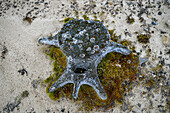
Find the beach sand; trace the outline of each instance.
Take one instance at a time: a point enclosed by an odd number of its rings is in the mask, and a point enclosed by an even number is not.
[[[125,39],[133,42],[141,58],[146,58],[150,64],[146,63],[146,66],[149,72],[153,71],[151,69],[161,62],[162,68],[163,70],[162,75],[165,79],[159,81],[157,91],[153,89],[149,90],[141,84],[137,86],[131,91],[129,95],[125,97],[123,105],[117,105],[114,107],[105,111],[106,112],[111,112],[115,113],[124,112],[144,113],[149,112],[153,113],[166,112],[168,113],[168,107],[169,103],[168,96],[169,89],[163,87],[165,86],[169,88],[169,67],[170,23],[168,25],[168,19],[170,22],[170,5],[169,1],[163,0],[151,0],[150,5],[148,0],[143,0],[140,4],[139,0],[115,0],[111,1],[101,0],[94,1],[90,0],[50,0],[39,0],[36,2],[33,0],[21,0],[11,1],[1,0],[0,3],[0,73],[0,113],[6,113],[10,112],[19,113],[54,113],[58,113],[62,112],[69,113],[85,112],[83,111],[79,111],[79,105],[68,99],[63,98],[58,101],[52,101],[46,93],[46,86],[40,83],[52,74],[53,74],[53,62],[43,53],[42,49],[43,45],[38,44],[38,39],[44,37],[56,34],[60,29],[64,23],[61,21],[68,17],[78,18],[83,18],[82,15],[87,15],[90,19],[94,19],[94,14],[97,15],[98,19],[103,21],[105,26],[109,29],[116,29],[115,31],[117,35],[121,35],[121,40]],[[139,34],[149,32],[151,35],[148,45],[151,50],[149,58],[145,49],[143,47],[145,44],[138,43],[136,31]],[[136,22],[132,24],[127,23],[127,16],[132,16]],[[140,23],[139,16],[143,17],[144,21]],[[156,74],[151,72],[150,76],[159,76]],[[99,112],[95,108],[92,112]],[[124,34],[128,31],[128,35]],[[101,12],[105,12],[102,15]]]

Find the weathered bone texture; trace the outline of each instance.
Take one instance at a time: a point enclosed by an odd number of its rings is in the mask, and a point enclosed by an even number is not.
[[[63,26],[58,33],[54,36],[41,38],[38,42],[44,44],[53,45],[57,47],[60,47],[64,54],[66,55],[67,59],[67,65],[66,69],[58,80],[49,88],[49,92],[52,92],[58,88],[63,86],[68,83],[72,83],[74,84],[73,95],[73,99],[77,99],[80,86],[84,84],[86,84],[92,86],[102,100],[103,100],[107,99],[107,95],[99,80],[97,72],[97,67],[100,62],[104,56],[108,53],[113,52],[117,52],[126,55],[130,54],[131,52],[127,47],[117,43],[113,42],[111,42],[110,35],[108,31],[104,25],[103,26],[102,22],[90,20],[74,19],[63,25]]]

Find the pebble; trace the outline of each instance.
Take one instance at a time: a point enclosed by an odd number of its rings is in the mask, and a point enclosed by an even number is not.
[[[164,84],[161,83],[158,85],[162,86]]]
[[[35,2],[35,4],[39,4],[39,2]]]
[[[162,43],[166,46],[170,45],[170,37],[166,35],[165,34],[162,38]]]
[[[20,73],[22,75],[26,74],[28,77],[27,73],[28,74],[26,70],[25,69],[21,69],[17,71],[19,72],[17,73]]]
[[[61,112],[64,112],[65,110],[66,109],[62,109]]]
[[[137,107],[141,107],[141,104],[140,103],[136,104],[139,106]]]
[[[45,111],[48,113],[51,111],[48,109]]]
[[[170,20],[166,20],[168,21],[165,23],[169,29],[170,27]]]
[[[151,24],[154,25],[158,25],[158,23],[154,21],[152,21]]]
[[[41,0],[40,3],[44,3],[44,0]]]
[[[159,10],[158,15],[162,15],[162,11],[161,13]]]

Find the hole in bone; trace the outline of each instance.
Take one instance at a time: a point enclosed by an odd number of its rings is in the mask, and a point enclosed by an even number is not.
[[[84,72],[88,70],[84,68],[77,68],[73,71],[76,73],[86,73]]]

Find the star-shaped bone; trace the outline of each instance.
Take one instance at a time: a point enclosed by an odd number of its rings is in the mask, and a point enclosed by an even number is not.
[[[64,86],[65,84],[72,83],[74,84],[73,93],[73,98],[77,100],[79,90],[81,86],[81,85],[86,84],[94,88],[98,95],[102,100],[106,100],[107,99],[107,95],[104,89],[99,80],[97,72],[97,67],[100,62],[105,55],[111,52],[116,52],[120,53],[124,55],[129,55],[131,52],[127,47],[122,45],[115,42],[111,42],[110,34],[102,22],[90,20],[74,19],[63,25],[63,26],[58,33],[54,36],[46,37],[39,39],[39,43],[50,45],[53,45],[57,47],[60,47],[63,52],[67,58],[67,64],[66,68],[60,78],[49,88],[49,92],[53,92],[54,91],[58,88]]]

